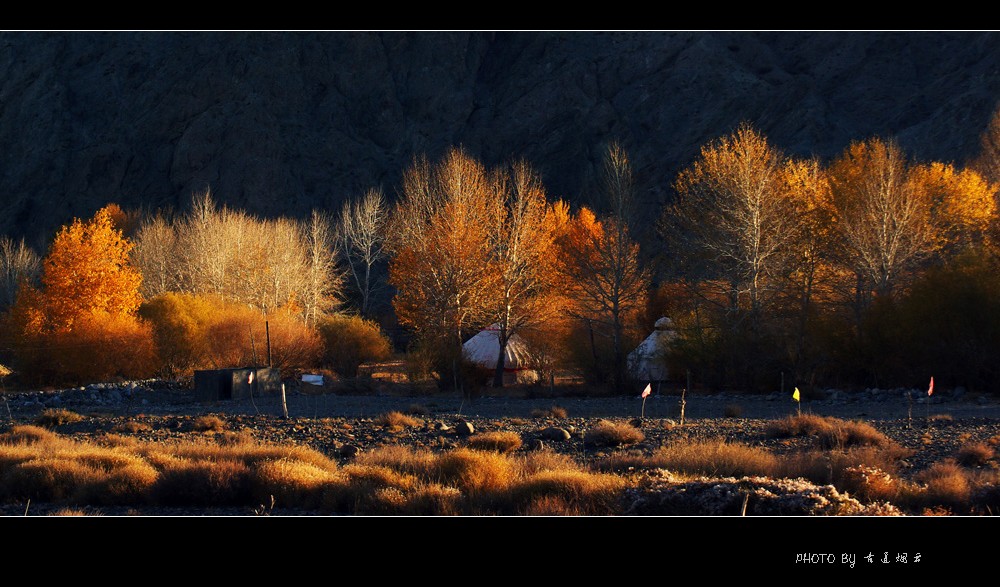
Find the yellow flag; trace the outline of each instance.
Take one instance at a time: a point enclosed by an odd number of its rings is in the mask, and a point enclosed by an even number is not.
[[[793,392],[792,397],[796,402],[800,401],[800,393],[797,387],[796,387]]]

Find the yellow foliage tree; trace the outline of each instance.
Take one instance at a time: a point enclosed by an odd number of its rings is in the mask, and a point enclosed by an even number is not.
[[[982,175],[970,169],[957,169],[951,164],[933,162],[914,166],[911,170],[909,178],[914,190],[928,202],[933,225],[932,240],[934,246],[946,259],[970,248],[977,248],[982,245],[996,214],[996,186],[987,181]]]
[[[142,301],[140,290],[143,275],[130,263],[129,254],[134,245],[114,227],[109,207],[98,211],[90,221],[84,222],[78,219],[60,230],[43,261],[39,302],[45,315],[43,329],[52,332],[71,330],[75,320],[92,313],[104,313],[114,316],[127,316],[134,315]]]
[[[142,276],[128,261],[132,245],[113,224],[112,208],[101,208],[87,223],[77,219],[59,231],[42,263],[41,288],[24,286],[6,319],[7,326],[14,334],[14,346],[22,372],[27,379],[49,383],[86,381],[114,376],[136,377],[149,375],[156,366],[149,326],[135,318],[142,299],[140,292]]]

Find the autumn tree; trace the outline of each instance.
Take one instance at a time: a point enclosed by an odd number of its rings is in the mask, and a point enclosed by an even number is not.
[[[704,145],[697,160],[680,174],[675,183],[676,199],[661,221],[660,232],[669,242],[672,252],[680,257],[688,273],[708,282],[724,284],[729,312],[733,315],[747,315],[754,326],[758,323],[763,308],[775,292],[781,276],[789,266],[791,245],[800,230],[795,202],[789,197],[784,171],[785,159],[764,137],[747,124],[742,124],[731,134]]]
[[[144,278],[141,292],[145,299],[149,299],[161,294],[179,289],[181,281],[177,232],[172,224],[161,214],[157,214],[143,222],[137,232],[132,257],[133,263],[142,271]]]
[[[8,324],[18,333],[17,350],[22,363],[33,376],[49,374],[56,378],[80,379],[114,374],[147,375],[154,357],[147,327],[135,319],[136,312],[142,300],[140,291],[142,275],[130,262],[129,253],[134,245],[113,225],[109,209],[103,207],[87,222],[76,219],[58,232],[43,261],[39,288],[24,286],[7,318]]]
[[[20,284],[25,282],[30,284],[34,282],[40,272],[41,262],[37,253],[30,247],[26,245],[23,238],[16,243],[7,236],[1,236],[0,241],[0,307],[6,308],[14,304]]]
[[[344,259],[350,277],[350,281],[358,297],[357,307],[361,316],[370,316],[379,293],[384,288],[383,261],[387,255],[384,247],[389,210],[381,190],[377,189],[369,189],[360,199],[345,201],[342,206],[337,231],[341,254]]]
[[[320,318],[333,312],[338,306],[342,298],[344,275],[337,263],[339,247],[334,221],[328,214],[314,209],[306,222],[302,224],[300,231],[304,240],[306,256],[305,261],[306,279],[304,291],[302,296],[306,323],[315,326]]]
[[[208,191],[194,196],[189,213],[169,222],[160,216],[153,217],[140,228],[135,259],[147,277],[146,295],[159,295],[168,291],[219,296],[227,300],[246,304],[264,315],[278,310],[292,309],[312,324],[322,314],[333,310],[338,304],[342,287],[342,276],[337,267],[337,246],[331,219],[318,211],[303,221],[288,218],[260,219],[241,211],[217,205]]]
[[[933,245],[930,203],[910,180],[910,166],[897,142],[873,138],[865,141],[854,142],[829,167],[833,200],[837,214],[840,260],[855,275],[854,302],[857,313],[869,306],[873,295],[888,297],[930,251]]]
[[[484,166],[461,149],[452,149],[434,166],[424,157],[416,159],[404,175],[401,198],[393,212],[387,245],[392,255],[389,265],[389,283],[398,290],[392,302],[400,323],[412,328],[419,338],[439,345],[443,360],[451,363],[453,371],[460,360],[464,333],[470,328],[481,325],[490,318],[491,298],[497,288],[490,237],[495,208],[488,174]]]
[[[912,166],[909,173],[909,181],[917,197],[926,203],[932,228],[929,237],[931,250],[944,260],[949,260],[964,252],[982,252],[983,246],[987,244],[991,226],[996,218],[996,198],[997,186],[972,169],[960,169],[951,164],[932,162]]]
[[[129,253],[133,246],[112,223],[108,208],[98,211],[90,221],[86,222],[76,219],[67,227],[63,227],[56,236],[42,264],[41,286],[42,290],[41,302],[45,317],[45,329],[55,331],[71,329],[75,320],[86,314],[101,312],[111,315],[133,316],[143,300],[140,291],[142,275],[130,262]]]
[[[548,212],[549,208],[541,178],[526,162],[520,161],[507,168],[496,169],[492,177],[493,203],[492,222],[489,227],[492,265],[497,273],[496,292],[489,298],[491,322],[495,324],[499,343],[499,353],[493,381],[494,387],[502,387],[507,344],[511,337],[525,330],[540,327],[562,310],[561,297],[555,290],[556,283],[554,255],[555,227]]]

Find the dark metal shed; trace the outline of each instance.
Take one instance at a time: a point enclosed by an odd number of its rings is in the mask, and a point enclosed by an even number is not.
[[[280,370],[272,368],[258,368],[246,367],[236,368],[194,371],[194,380],[196,395],[199,400],[204,402],[233,399],[246,399],[252,396],[261,396],[279,393],[281,389]]]

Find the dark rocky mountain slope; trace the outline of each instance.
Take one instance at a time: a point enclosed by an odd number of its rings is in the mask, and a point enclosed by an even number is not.
[[[670,198],[670,185],[678,169],[690,162],[702,144],[748,120],[789,153],[830,157],[853,140],[875,135],[897,137],[913,157],[961,162],[973,153],[1000,94],[1000,35],[988,32],[640,32],[596,33],[574,32],[0,32],[0,231],[41,247],[58,226],[114,200],[125,207],[185,209],[193,193],[209,186],[218,200],[260,215],[304,216],[312,207],[335,209],[341,200],[378,185],[393,196],[402,173],[415,155],[439,156],[448,146],[461,145],[490,165],[519,156],[536,165],[552,195],[579,201],[588,199],[600,153],[608,140],[621,139],[633,156],[643,199],[652,209]]]

